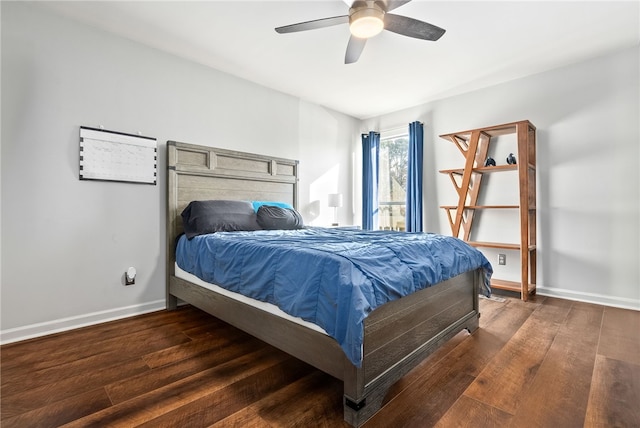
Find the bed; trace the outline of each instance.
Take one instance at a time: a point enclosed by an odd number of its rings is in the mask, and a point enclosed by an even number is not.
[[[185,240],[181,213],[194,201],[220,200],[255,201],[277,201],[298,208],[298,161],[170,141],[167,145],[167,308],[175,309],[179,301],[189,303],[327,373],[341,380],[344,385],[343,409],[345,421],[354,426],[360,426],[379,410],[389,388],[436,349],[464,329],[472,332],[478,328],[478,292],[487,289],[490,270],[488,263],[460,273],[448,279],[378,306],[362,320],[361,354],[356,357],[345,350],[325,329],[274,308],[208,283],[179,267],[176,262],[176,247],[180,239]],[[334,229],[326,231],[332,240],[341,232]],[[315,235],[317,231],[307,230],[298,233]],[[364,232],[344,231],[345,234]]]

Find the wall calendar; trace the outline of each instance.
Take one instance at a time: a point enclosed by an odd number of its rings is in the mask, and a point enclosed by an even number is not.
[[[87,127],[80,127],[80,156],[79,179],[84,180],[100,180],[150,184],[157,185],[157,142],[155,138]]]

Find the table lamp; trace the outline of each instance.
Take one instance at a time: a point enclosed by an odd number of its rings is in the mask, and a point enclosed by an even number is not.
[[[338,226],[338,208],[343,206],[343,195],[339,193],[335,193],[333,194],[329,194],[328,197],[328,206],[334,209],[334,216],[332,226]]]

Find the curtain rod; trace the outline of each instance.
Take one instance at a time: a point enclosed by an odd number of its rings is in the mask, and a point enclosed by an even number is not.
[[[410,123],[407,123],[407,125],[401,125],[391,128],[386,129],[379,132],[386,134],[392,134],[397,132],[408,133]],[[424,123],[420,121],[417,121],[422,125],[424,125]]]
[[[406,126],[402,125],[397,126],[392,128],[385,129],[380,131],[372,131],[378,134],[388,134],[398,132],[405,132],[405,130],[408,134],[408,129],[410,124],[409,122]],[[366,136],[370,135],[369,134],[369,133],[363,133],[360,135]],[[424,126],[424,124],[421,120],[417,122]]]

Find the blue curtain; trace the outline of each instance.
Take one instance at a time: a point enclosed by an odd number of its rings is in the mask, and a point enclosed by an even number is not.
[[[372,131],[367,134],[362,134],[363,160],[363,177],[362,181],[363,185],[362,212],[362,228],[365,230],[374,230],[378,228],[378,195],[379,159],[380,134]]]
[[[407,190],[406,195],[406,231],[411,232],[422,232],[422,189],[423,167],[423,127],[422,123],[416,121],[409,124],[409,142],[408,165]]]

